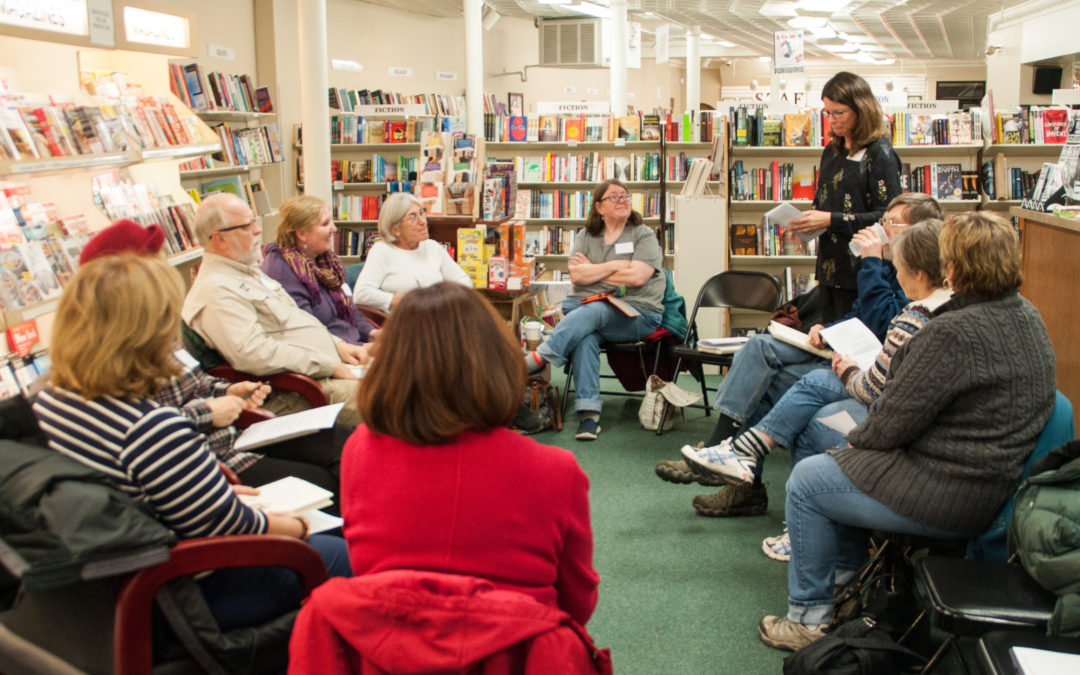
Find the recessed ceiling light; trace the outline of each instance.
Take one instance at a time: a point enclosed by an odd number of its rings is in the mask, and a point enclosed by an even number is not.
[[[855,54],[855,60],[861,63],[874,63],[875,61],[874,57],[870,54],[860,51]]]

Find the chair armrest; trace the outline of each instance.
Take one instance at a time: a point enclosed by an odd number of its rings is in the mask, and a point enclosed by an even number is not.
[[[221,365],[208,370],[208,374],[231,382],[250,381],[266,381],[271,387],[297,393],[304,397],[314,408],[330,404],[329,398],[318,383],[311,377],[298,373],[293,372],[279,373],[267,376],[258,376],[238,370],[228,365]]]
[[[183,541],[170,548],[170,561],[138,571],[123,583],[117,597],[114,626],[115,675],[142,675],[152,671],[151,609],[156,595],[161,586],[172,579],[205,571],[234,567],[271,566],[290,568],[298,574],[304,597],[328,578],[325,566],[319,554],[303,541],[279,535],[235,535],[192,539]]]
[[[363,305],[356,305],[356,309],[371,323],[377,328],[382,328],[388,318],[388,314],[374,307]]]
[[[276,417],[274,413],[261,408],[257,408],[252,410],[242,410],[233,425],[239,428],[244,429],[258,422],[264,421]]]

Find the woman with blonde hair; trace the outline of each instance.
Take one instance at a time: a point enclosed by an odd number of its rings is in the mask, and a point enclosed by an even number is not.
[[[303,195],[287,199],[280,207],[281,220],[276,231],[276,243],[266,244],[263,249],[262,271],[283,286],[299,307],[321,321],[333,335],[351,344],[361,344],[369,341],[378,330],[354,308],[343,265],[334,248],[334,236],[337,231],[328,204],[314,196]]]
[[[497,589],[522,592],[549,606],[562,609],[584,626],[595,608],[599,577],[592,564],[593,542],[589,513],[588,478],[569,451],[539,443],[506,428],[518,408],[526,380],[518,344],[490,304],[475,291],[448,281],[406,293],[385,325],[373,362],[359,394],[358,407],[365,421],[346,444],[342,460],[342,512],[350,557],[357,576],[393,570],[427,570],[489,579]]]
[[[967,538],[986,529],[1016,487],[1025,462],[1052,411],[1055,394],[1055,358],[1039,312],[1018,293],[1021,281],[1019,240],[1011,224],[996,213],[972,212],[953,217],[943,226],[939,243],[943,272],[955,296],[936,310],[934,318],[893,355],[887,383],[870,407],[868,417],[847,435],[849,447],[806,458],[795,465],[787,483],[786,517],[791,543],[787,616],[766,616],[758,626],[764,643],[782,649],[797,649],[822,636],[833,612],[833,584],[838,571],[857,569],[867,550],[865,531],[875,529],[944,538]]]
[[[52,355],[51,388],[41,393],[33,407],[51,448],[105,474],[129,497],[154,509],[157,517],[181,538],[241,534],[275,534],[307,539],[308,523],[298,516],[267,513],[245,505],[236,495],[254,493],[253,489],[229,485],[192,421],[173,407],[159,405],[151,397],[183,369],[174,354],[180,340],[180,309],[183,298],[182,283],[176,270],[160,257],[120,254],[96,259],[81,267],[62,295],[58,307],[50,350]],[[199,581],[211,611],[222,630],[257,624],[298,607],[301,593],[294,573],[274,568],[239,568],[215,572]],[[308,541],[322,556],[331,575],[350,575],[341,538],[314,534]]]
[[[371,247],[356,283],[354,298],[356,304],[388,312],[394,309],[405,293],[415,288],[431,286],[443,281],[451,281],[467,287],[473,287],[470,278],[439,243],[429,238],[426,211],[420,199],[409,193],[396,192],[389,195],[380,207],[378,229],[381,240]]]
[[[886,135],[882,110],[866,81],[856,74],[841,71],[828,81],[822,91],[822,117],[830,121],[829,134],[820,162],[820,175],[812,209],[788,223],[790,231],[803,234],[819,232],[816,277],[819,282],[823,325],[841,319],[849,311],[857,296],[856,276],[860,258],[848,250],[854,234],[880,220],[892,199],[901,194],[900,172],[901,164]]]

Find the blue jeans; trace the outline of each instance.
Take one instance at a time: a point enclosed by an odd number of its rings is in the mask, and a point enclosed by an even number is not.
[[[302,599],[298,577],[293,570],[277,567],[239,567],[219,570],[198,581],[211,613],[223,632],[237,628],[258,625],[298,608]],[[311,536],[307,542],[321,555],[330,577],[342,576],[351,578],[352,572],[345,540],[336,536],[317,534]]]
[[[792,554],[788,569],[789,599],[788,618],[796,622],[811,625],[829,623],[833,609],[833,589],[836,570],[857,570],[867,557],[867,530],[877,529],[940,538],[966,538],[975,533],[956,533],[924,525],[910,518],[898,514],[858,489],[846,476],[831,455],[820,454],[802,460],[795,465],[787,482],[787,497],[785,513],[792,546]]]
[[[793,465],[798,459],[796,451],[796,438],[800,439],[804,431],[813,419],[818,416],[819,409],[828,404],[847,399],[851,400],[842,382],[831,370],[817,369],[806,374],[793,384],[770,411],[753,427],[757,430],[763,432],[773,439],[777,444],[792,450],[792,459]],[[835,445],[816,448],[799,448],[808,455],[817,453]]]
[[[537,350],[544,360],[557,367],[563,366],[569,357],[572,361],[573,375],[575,383],[575,411],[580,412],[599,412],[603,408],[599,392],[600,346],[602,342],[619,342],[636,340],[648,335],[658,329],[662,317],[662,313],[638,308],[641,315],[637,317],[628,317],[606,301],[595,301],[582,305],[579,298],[567,297],[562,306],[564,317],[556,326],[549,339],[540,345]]]
[[[868,407],[852,398],[848,398],[823,406],[814,414],[814,418],[796,439],[794,447],[790,447],[792,458],[792,465],[807,457],[824,452],[832,448],[848,446],[845,435],[821,422],[821,419],[841,412],[847,412],[856,424],[861,424],[868,415]]]

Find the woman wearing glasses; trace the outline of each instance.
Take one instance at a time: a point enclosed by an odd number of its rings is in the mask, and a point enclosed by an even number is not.
[[[369,341],[377,329],[353,307],[345,277],[344,267],[334,248],[334,235],[337,231],[328,205],[317,197],[305,195],[288,199],[280,206],[281,220],[276,233],[276,242],[265,245],[261,270],[283,286],[299,307],[321,321],[333,335],[349,343],[359,345]]]
[[[564,319],[556,326],[549,339],[525,357],[527,370],[531,373],[539,372],[548,362],[557,367],[572,359],[576,388],[575,409],[581,417],[576,434],[577,440],[594,440],[600,432],[599,416],[602,406],[599,389],[600,343],[637,340],[651,333],[660,326],[666,281],[662,271],[663,255],[656,235],[651,228],[643,224],[641,215],[632,210],[628,189],[617,180],[608,180],[597,186],[592,193],[592,206],[583,232],[578,233],[569,262],[569,270],[574,292],[563,302]],[[618,294],[638,312],[639,316],[629,317],[606,300],[588,301],[590,297],[601,293]]]
[[[900,172],[901,164],[886,134],[882,111],[867,82],[857,75],[841,71],[827,82],[822,92],[823,106],[822,116],[830,122],[830,138],[823,152],[813,208],[789,223],[789,230],[798,233],[819,232],[816,277],[819,283],[823,324],[843,318],[856,299],[856,276],[859,258],[848,250],[853,234],[879,221],[891,200],[901,193]]]
[[[429,239],[426,213],[421,201],[410,193],[395,192],[390,195],[380,208],[378,229],[381,240],[371,248],[356,283],[354,298],[355,304],[373,307],[384,312],[391,311],[406,292],[414,288],[431,286],[443,281],[456,282],[471,288],[472,283],[469,277],[438,242]]]

